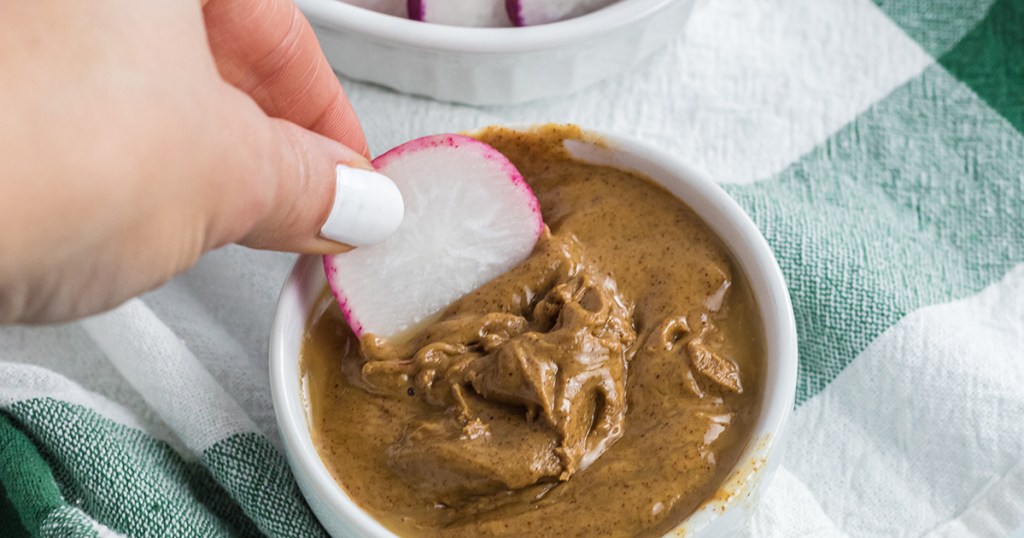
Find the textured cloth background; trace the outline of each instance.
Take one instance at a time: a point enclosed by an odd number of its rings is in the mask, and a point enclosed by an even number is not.
[[[1006,536],[1024,525],[1024,0],[716,0],[699,5],[682,38],[634,71],[571,97],[512,107],[470,108],[409,97],[351,81],[344,81],[376,153],[419,135],[518,121],[572,122],[650,140],[718,179],[746,207],[775,249],[792,291],[800,339],[801,364],[797,403],[785,459],[747,532],[754,536]],[[59,327],[0,329],[0,536],[316,536],[323,533],[298,493],[278,448],[267,376],[266,347],[274,300],[294,257],[230,247],[206,256],[195,268],[160,289],[103,316]]]

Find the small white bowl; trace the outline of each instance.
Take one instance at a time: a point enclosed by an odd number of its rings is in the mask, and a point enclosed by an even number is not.
[[[761,409],[750,440],[733,471],[710,499],[669,534],[683,536],[728,536],[738,533],[755,509],[764,485],[778,464],[784,426],[793,407],[797,374],[797,345],[794,316],[785,282],[769,245],[746,214],[718,185],[662,150],[628,138],[589,131],[586,142],[569,141],[566,146],[578,159],[635,171],[656,181],[694,210],[722,240],[749,281],[762,320],[766,347],[765,391]],[[280,297],[270,343],[270,375],[273,401],[286,455],[300,487],[315,514],[333,536],[363,536],[386,537],[395,536],[357,506],[338,485],[320,459],[311,439],[299,373],[299,352],[308,316],[326,282],[320,257],[301,256],[286,281]],[[525,131],[530,126],[514,126]]]
[[[629,69],[682,32],[695,0],[621,0],[601,10],[566,21],[526,28],[468,28],[424,23],[378,13],[336,0],[295,0],[314,27],[324,52],[335,70],[354,79],[376,83],[403,92],[474,105],[511,104],[571,93],[602,79]]]

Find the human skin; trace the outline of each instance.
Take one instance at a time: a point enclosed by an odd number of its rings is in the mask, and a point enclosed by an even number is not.
[[[290,0],[147,0],[139,3],[120,0],[32,0],[0,3],[0,102],[5,105],[0,127],[0,322],[49,322],[69,320],[107,309],[156,286],[195,263],[202,253],[234,241],[255,248],[312,253],[338,253],[348,248],[318,236],[331,208],[337,163],[369,169],[366,142],[354,112],[320,50],[309,25]]]

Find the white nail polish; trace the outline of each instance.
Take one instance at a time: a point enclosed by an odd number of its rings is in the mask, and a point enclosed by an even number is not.
[[[381,174],[367,170],[340,165],[336,169],[336,187],[333,206],[327,219],[321,229],[321,235],[328,239],[354,246],[363,246],[381,242],[393,233],[401,224],[404,214],[404,203],[400,191],[392,180]]]

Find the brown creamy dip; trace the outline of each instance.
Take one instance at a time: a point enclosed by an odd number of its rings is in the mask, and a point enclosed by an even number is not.
[[[312,315],[300,358],[314,442],[334,477],[360,506],[399,535],[410,536],[653,536],[668,532],[715,492],[748,440],[761,394],[763,345],[753,297],[724,246],[683,203],[647,179],[626,171],[574,161],[562,147],[563,140],[581,137],[574,126],[549,126],[531,133],[492,128],[477,136],[509,157],[535,191],[549,229],[527,261],[454,303],[405,343],[393,344],[368,334],[357,342],[327,291]]]

